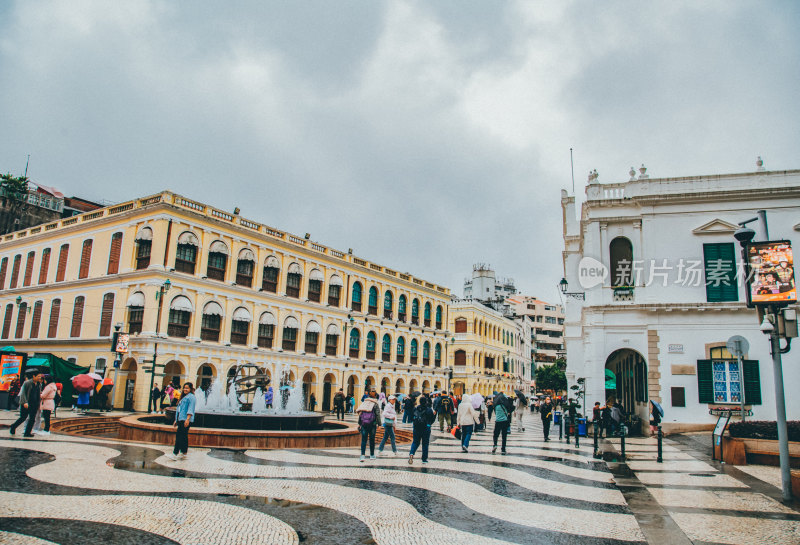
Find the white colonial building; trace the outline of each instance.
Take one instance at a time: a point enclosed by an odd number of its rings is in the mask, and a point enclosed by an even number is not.
[[[563,256],[568,295],[565,316],[565,335],[569,377],[586,377],[588,406],[613,396],[620,400],[628,412],[634,412],[644,421],[648,418],[647,401],[654,398],[664,406],[664,430],[708,428],[715,421],[718,408],[738,406],[740,390],[738,368],[724,344],[731,335],[743,335],[751,344],[744,367],[745,402],[756,420],[775,420],[776,411],[773,391],[773,369],[768,338],[760,332],[756,311],[746,307],[744,289],[736,280],[741,261],[741,248],[733,236],[738,223],[756,216],[757,210],[766,210],[770,239],[789,239],[797,249],[800,245],[800,170],[766,172],[759,166],[758,172],[673,178],[648,178],[643,167],[638,177],[632,168],[629,182],[600,185],[596,174],[590,175],[579,220],[576,215],[575,198],[562,191],[565,250]],[[782,356],[789,419],[800,419],[800,396],[793,395],[800,383],[800,345]]]

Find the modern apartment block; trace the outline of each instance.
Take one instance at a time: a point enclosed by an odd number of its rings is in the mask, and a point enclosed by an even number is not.
[[[564,335],[564,310],[562,306],[548,303],[531,296],[517,295],[505,299],[512,315],[519,317],[527,317],[531,322],[532,359],[536,363],[549,364],[555,362],[557,358],[565,356]]]

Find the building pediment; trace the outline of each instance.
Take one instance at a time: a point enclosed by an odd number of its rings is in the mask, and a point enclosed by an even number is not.
[[[739,227],[739,226],[720,219],[715,219],[707,223],[694,229],[692,232],[697,235],[733,234]]]

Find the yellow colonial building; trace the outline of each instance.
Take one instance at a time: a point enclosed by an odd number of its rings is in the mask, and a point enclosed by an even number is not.
[[[456,394],[478,392],[485,396],[495,391],[510,393],[515,389],[529,391],[531,354],[530,347],[530,322],[525,318],[514,320],[474,299],[452,300],[449,307],[449,330],[453,332],[449,350],[449,358],[453,365],[452,388]]]
[[[0,241],[0,307],[2,314],[2,344],[13,344],[19,352],[49,352],[111,375],[114,357],[110,345],[115,326],[131,335],[128,351],[121,360],[114,406],[142,411],[147,409],[151,378],[149,362],[156,356],[155,384],[190,381],[202,386],[219,376],[224,382],[238,365],[253,364],[277,386],[284,368],[289,381],[302,383],[316,396],[318,409],[328,410],[333,395],[340,387],[360,398],[366,385],[388,392],[428,391],[446,386],[449,342],[448,289],[285,232],[167,191],[158,194],[6,235]]]

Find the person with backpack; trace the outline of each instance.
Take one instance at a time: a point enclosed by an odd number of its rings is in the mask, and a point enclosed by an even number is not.
[[[548,395],[540,406],[540,414],[542,422],[543,427],[544,441],[547,442],[549,441],[549,434],[550,426],[552,419],[554,407],[550,397]]]
[[[415,397],[411,396],[407,396],[403,403],[403,418],[402,423],[412,423],[414,410],[416,403]]]
[[[335,394],[334,398],[333,403],[337,418],[337,420],[344,420],[345,406],[345,396],[342,388]]]
[[[448,395],[444,394],[440,396],[437,412],[438,414],[438,419],[440,427],[440,431],[444,431],[444,423],[447,422],[447,429],[449,430],[451,426],[451,415],[453,407],[453,401]]]
[[[361,451],[360,462],[365,461],[365,455],[367,442],[369,439],[370,459],[375,459],[375,439],[377,427],[381,422],[380,409],[375,391],[369,392],[368,397],[364,399],[356,410],[358,414],[358,423],[361,434]]]
[[[378,449],[378,456],[380,456],[388,439],[390,438],[392,450],[395,456],[398,454],[394,432],[397,414],[394,406],[395,396],[391,395],[388,400],[382,411],[383,425],[383,437]]]
[[[513,411],[513,402],[501,392],[494,396],[493,403],[495,414],[495,425],[493,433],[493,446],[492,453],[496,453],[497,447],[498,437],[502,436],[501,450],[501,454],[505,455],[507,453],[506,449],[507,437],[509,431],[511,418]],[[512,409],[508,408],[511,403]]]
[[[419,404],[414,411],[413,422],[413,438],[408,463],[413,464],[414,455],[418,447],[422,445],[422,464],[428,464],[428,450],[432,425],[436,418],[435,414],[430,405],[429,397],[422,395],[419,400]]]
[[[480,419],[479,412],[472,406],[471,395],[464,394],[459,405],[457,416],[457,424],[461,430],[461,448],[464,453],[468,452],[469,443],[475,426],[479,423]]]

